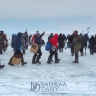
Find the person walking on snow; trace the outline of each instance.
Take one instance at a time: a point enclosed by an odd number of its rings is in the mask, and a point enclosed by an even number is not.
[[[35,41],[33,42],[39,45],[39,48],[37,53],[34,53],[34,55],[32,59],[32,64],[37,64],[37,63],[41,64],[41,62],[39,61],[42,55],[41,46],[42,41],[42,37],[45,33],[45,31],[40,35],[39,31],[36,31],[36,35],[35,33],[34,38],[32,38],[32,41]]]
[[[50,50],[50,54],[47,61],[48,64],[51,64],[52,58],[54,54],[55,56],[55,63],[59,63],[60,59],[58,59],[58,52],[57,54],[58,46],[58,34],[54,34],[53,39],[52,37],[49,41],[52,45],[51,49]]]
[[[21,48],[22,50],[21,45],[21,38],[22,34],[23,33],[19,32],[16,37],[15,41],[14,42],[14,52],[15,50],[14,56],[11,57],[8,63],[8,64],[12,66],[15,65],[10,62],[12,62],[12,58],[17,55],[20,55],[21,59],[21,64],[24,65],[28,63],[26,62],[24,62],[23,53],[22,55]]]

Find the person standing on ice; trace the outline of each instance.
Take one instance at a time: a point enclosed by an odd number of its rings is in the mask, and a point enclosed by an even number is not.
[[[78,31],[76,29],[74,32],[73,42],[71,43],[73,43],[73,47],[75,52],[75,61],[74,59],[73,63],[79,63],[79,60],[78,62],[79,58],[79,55],[78,54],[81,47],[81,38],[79,34],[78,36]]]
[[[48,38],[48,42],[53,36],[53,33],[51,33]]]
[[[62,34],[63,33],[60,33],[58,38],[59,46],[59,52],[63,52],[64,44],[64,38]]]
[[[42,37],[45,33],[45,31],[40,35],[39,31],[36,31],[36,33],[32,39],[33,42],[39,45],[39,48],[37,53],[34,53],[32,60],[32,64],[37,64],[37,63],[41,64],[41,62],[39,61],[42,55],[41,46],[42,41]]]
[[[72,44],[74,35],[74,32],[72,35],[70,35],[69,39],[68,37],[69,44]],[[71,53],[72,57],[74,54],[74,50],[73,45],[70,45]]]
[[[90,55],[93,55],[94,54],[95,44],[95,39],[93,35],[92,35],[90,39],[89,38],[90,50]]]
[[[2,49],[3,51],[3,40],[4,42],[2,32],[0,30],[0,54],[3,54]]]
[[[27,35],[24,33],[22,33],[21,40],[22,50],[22,52],[24,55],[27,48],[26,46],[27,40]]]
[[[83,33],[80,33],[81,39],[81,45],[80,52],[82,57],[84,54],[83,50],[84,46],[84,38],[82,34]]]
[[[52,37],[49,41],[52,45],[51,49],[50,50],[50,54],[47,61],[48,64],[51,64],[52,58],[54,54],[55,56],[55,63],[59,63],[60,59],[58,59],[58,52],[57,54],[58,46],[58,34],[54,34],[53,39]]]
[[[96,33],[94,38],[95,40],[95,47],[94,51],[96,54]]]
[[[1,56],[0,59],[0,69],[4,68],[5,66],[6,65],[1,65]]]
[[[22,34],[23,33],[19,32],[16,37],[15,41],[14,42],[14,49],[15,51],[14,56],[11,57],[8,64],[12,66],[15,65],[11,63],[13,57],[17,55],[20,55],[21,59],[21,64],[23,65],[28,63],[26,62],[24,62],[23,53],[22,55],[21,48],[22,50],[21,45],[21,38]]]

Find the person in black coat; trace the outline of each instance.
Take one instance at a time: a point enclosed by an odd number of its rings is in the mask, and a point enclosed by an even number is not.
[[[94,51],[96,54],[96,33],[95,36],[95,47]]]
[[[52,32],[48,38],[48,42],[53,36],[53,33]]]
[[[3,51],[3,43],[4,41],[3,36],[0,30],[0,54],[3,54],[2,49]]]
[[[59,45],[59,49],[60,51],[58,52],[63,52],[64,44],[64,38],[62,34],[60,32],[58,39]]]
[[[87,48],[87,41],[89,41],[89,39],[88,34],[84,34],[83,38],[84,40],[84,47]]]
[[[29,39],[29,43],[31,46],[31,39],[32,35],[30,35],[28,39]]]
[[[72,43],[73,41],[74,34],[73,34],[68,38],[68,41],[69,41],[70,47],[71,48],[71,55],[73,56],[74,55],[74,48],[73,48],[73,44]],[[72,45],[71,44],[72,44]]]
[[[84,46],[84,38],[82,34],[83,33],[80,33],[81,39],[81,45],[80,52],[82,57],[84,54],[83,50]]]
[[[92,54],[93,55],[94,54],[95,42],[95,41],[93,34],[89,40],[90,48],[90,56]]]

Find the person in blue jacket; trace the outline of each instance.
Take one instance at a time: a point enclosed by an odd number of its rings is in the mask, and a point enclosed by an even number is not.
[[[16,58],[16,54],[17,55],[21,56],[22,60],[21,58],[21,64],[23,65],[28,63],[26,62],[24,62],[23,53],[22,55],[21,48],[22,50],[21,43],[21,38],[22,34],[23,33],[19,32],[16,37],[15,41],[14,42],[14,52],[15,50],[14,56],[12,56],[8,64],[12,66],[15,65],[11,63],[13,57],[15,56]]]

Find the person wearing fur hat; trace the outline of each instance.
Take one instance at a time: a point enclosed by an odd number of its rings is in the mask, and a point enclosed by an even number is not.
[[[8,64],[12,66],[14,65],[11,63],[13,57],[17,55],[20,55],[22,59],[21,60],[21,64],[23,65],[28,63],[26,62],[24,62],[23,53],[22,55],[21,48],[22,50],[21,45],[21,38],[22,34],[23,33],[19,32],[16,37],[16,38],[14,42],[14,49],[15,51],[14,56],[12,56]]]
[[[75,61],[74,59],[73,63],[79,63],[79,55],[78,54],[80,50],[81,46],[81,37],[82,36],[78,35],[78,31],[76,29],[73,34],[74,34],[73,40],[73,44],[72,42],[75,53]]]
[[[52,45],[52,46],[50,50],[50,54],[47,61],[48,65],[49,63],[50,65],[52,60],[53,62],[52,58],[54,54],[55,56],[55,63],[59,63],[60,59],[58,59],[58,52],[57,54],[58,46],[58,34],[54,34],[53,39],[52,37],[49,41]]]
[[[42,55],[41,46],[42,41],[42,37],[45,33],[45,30],[41,35],[38,30],[37,32],[36,30],[36,34],[35,34],[33,39],[34,43],[38,44],[39,46],[38,52],[36,53],[34,53],[34,55],[32,59],[32,64],[37,64],[37,63],[41,64],[41,62],[39,61]]]

